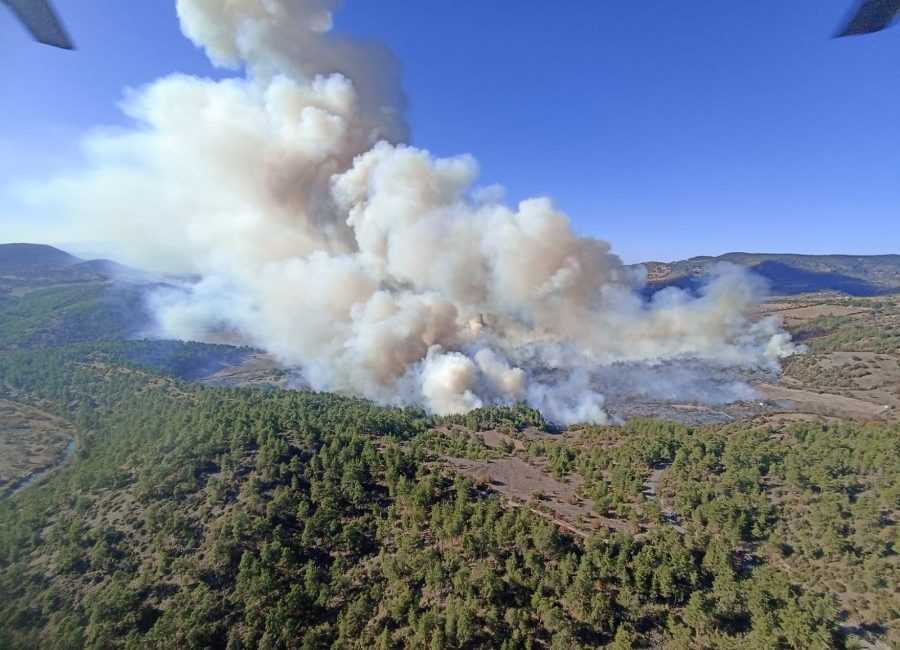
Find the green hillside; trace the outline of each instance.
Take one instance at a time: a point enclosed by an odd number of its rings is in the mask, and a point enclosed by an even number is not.
[[[626,443],[610,454],[589,446],[571,456],[569,469],[607,487],[591,489],[605,510],[629,503],[647,473],[662,461],[673,463],[669,488],[685,531],[682,535],[646,506],[634,533],[597,533],[585,539],[569,534],[529,508],[510,508],[485,486],[441,467],[434,422],[417,410],[381,408],[360,400],[306,392],[199,388],[127,365],[112,355],[83,348],[7,353],[0,360],[2,385],[46,410],[70,416],[79,429],[77,458],[56,476],[0,504],[0,644],[4,647],[458,647],[590,647],[627,638],[684,647],[830,648],[842,645],[839,593],[860,594],[843,605],[847,619],[859,624],[896,618],[891,573],[898,535],[883,519],[897,514],[896,425],[796,425],[778,440],[766,430],[687,427],[650,421],[594,430],[593,436],[614,436]],[[477,445],[462,453],[488,453]]]
[[[161,341],[121,341],[113,330],[101,327],[103,308],[89,286],[33,291],[2,308],[4,340],[0,349],[0,399],[70,422],[75,431],[75,456],[34,484],[0,501],[0,648],[574,648],[613,647],[734,648],[855,648],[860,638],[900,642],[896,589],[899,424],[803,423],[777,428],[744,424],[695,427],[650,420],[547,434],[541,414],[524,407],[489,409],[438,420],[419,410],[380,407],[364,400],[306,391],[205,387],[178,379],[207,364],[236,362],[244,352],[236,348]],[[541,492],[518,502],[502,495],[491,476],[471,477],[454,469],[454,462],[490,460],[545,468],[548,484],[569,487],[571,502],[592,515],[572,523],[560,522]],[[66,322],[101,339],[72,341],[47,335]]]

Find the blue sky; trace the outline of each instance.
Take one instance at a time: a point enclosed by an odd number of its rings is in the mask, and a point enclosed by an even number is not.
[[[847,0],[747,1],[742,2],[587,0],[346,0],[335,29],[388,43],[404,64],[414,144],[442,156],[470,152],[480,160],[483,184],[504,184],[512,201],[538,194],[550,195],[570,215],[578,232],[609,240],[626,261],[663,260],[731,251],[877,253],[900,252],[900,27],[870,36],[835,40],[828,38],[851,5]],[[116,108],[126,86],[135,87],[173,71],[222,77],[179,32],[173,3],[108,0],[56,0],[56,5],[80,49],[75,54],[34,45],[5,8],[0,7],[0,191],[17,180],[38,178],[77,164],[79,137],[90,128],[124,123]]]

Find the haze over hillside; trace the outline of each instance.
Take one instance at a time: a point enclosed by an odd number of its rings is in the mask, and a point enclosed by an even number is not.
[[[0,245],[0,272],[17,272],[42,267],[63,267],[72,265],[80,261],[78,258],[51,246],[39,244],[21,243],[6,243]]]
[[[787,295],[829,290],[856,296],[881,295],[900,292],[900,254],[872,255],[806,255],[733,252],[717,256],[699,256],[672,262],[646,262],[641,264],[646,270],[650,290],[671,286],[696,288],[702,285],[716,266],[723,263],[735,264],[746,268],[768,280],[768,288],[773,294]],[[109,260],[99,259],[85,260],[48,245],[24,243],[0,244],[0,274],[6,274],[6,279],[0,277],[0,288],[12,286],[13,275],[26,273],[31,284],[44,283],[86,282],[116,277],[138,277],[141,272]],[[152,277],[147,273],[143,279]]]
[[[643,263],[652,286],[695,286],[714,269],[717,264],[730,263],[745,267],[766,278],[769,282],[771,292],[779,294],[794,294],[830,290],[861,296],[900,292],[900,254],[860,256],[856,255],[811,255],[752,253],[733,252],[714,257],[702,256],[668,263],[656,262]]]
[[[159,313],[153,307],[155,297],[191,285],[183,278],[169,279],[99,260],[85,262],[47,246],[24,244],[0,245],[6,271],[0,273],[0,295],[8,295],[5,310],[11,315],[30,314],[30,329],[21,332],[12,320],[5,337],[21,346],[58,345],[97,338],[118,339],[150,336],[166,338],[158,323]],[[764,393],[773,397],[771,404],[758,404],[760,382],[771,387],[777,380],[777,370],[771,367],[738,371],[700,359],[685,358],[672,361],[658,360],[648,363],[620,363],[589,368],[580,388],[602,396],[605,414],[617,421],[631,416],[654,416],[689,422],[726,422],[787,403],[784,393],[766,387]],[[840,268],[848,273],[828,273],[834,256],[778,256],[734,254],[718,258],[702,257],[667,265],[668,279],[652,278],[646,290],[650,296],[668,283],[681,283],[690,290],[703,285],[707,266],[724,260],[758,266],[771,262],[803,269],[818,269],[811,284],[797,283],[797,273],[773,275],[770,287],[774,294],[792,294],[828,287],[848,287],[848,276],[855,282],[849,289],[880,287],[879,293],[890,293],[887,268],[898,256],[857,257]],[[207,377],[210,382],[228,386],[249,383],[283,386],[311,386],[302,368],[286,364],[259,350],[249,353],[212,347],[205,359],[196,359],[196,367],[179,366],[179,375],[193,379]],[[852,400],[834,408],[809,403],[812,412],[877,415],[886,398],[878,390],[846,398]],[[216,331],[198,331],[187,339],[256,347],[238,331],[223,328]],[[796,326],[795,314],[804,314],[802,306],[799,310],[783,309],[774,313]],[[870,318],[865,310],[847,311],[842,307],[831,313],[851,314],[852,318]],[[549,390],[545,399],[563,399],[570,388],[563,384],[559,395]],[[548,409],[548,420],[562,424],[559,413]],[[164,360],[165,346],[147,356]],[[801,341],[818,330],[812,329],[798,333]],[[797,303],[815,305],[821,299],[812,297]],[[880,405],[851,401],[861,396]],[[594,415],[586,410],[581,417],[587,420]],[[790,364],[791,368],[802,366],[801,360]],[[386,398],[384,403],[395,403],[395,398]],[[890,379],[883,389],[890,392]],[[674,276],[681,271],[692,275]]]
[[[152,276],[107,259],[95,259],[85,260],[48,245],[25,243],[0,244],[0,291],[25,290],[38,287],[78,283],[103,282],[114,278],[149,281]]]

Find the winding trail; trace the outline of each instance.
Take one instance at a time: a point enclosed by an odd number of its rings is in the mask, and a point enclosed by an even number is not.
[[[652,471],[643,484],[644,489],[643,492],[646,498],[654,500],[659,503],[662,515],[663,522],[670,525],[680,534],[684,534],[685,530],[676,511],[673,509],[664,505],[657,494],[657,487],[672,461],[666,460],[658,462],[654,465]]]

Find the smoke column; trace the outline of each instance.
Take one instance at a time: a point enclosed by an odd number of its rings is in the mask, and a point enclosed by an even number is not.
[[[63,212],[97,239],[131,241],[137,251],[178,250],[178,267],[199,273],[202,279],[188,287],[159,292],[152,298],[164,335],[201,341],[217,331],[235,331],[301,374],[311,387],[361,395],[384,403],[421,404],[436,414],[460,413],[483,405],[527,402],[556,422],[605,421],[604,398],[596,386],[615,382],[615,367],[628,368],[628,390],[639,390],[642,382],[671,387],[682,398],[723,400],[746,396],[746,387],[712,391],[701,373],[678,372],[680,361],[726,369],[771,368],[794,348],[776,320],[751,316],[764,288],[743,270],[723,267],[698,295],[671,288],[643,298],[644,273],[623,265],[602,240],[575,236],[568,219],[545,197],[505,206],[493,193],[474,190],[479,166],[470,155],[441,159],[405,144],[404,97],[394,56],[382,45],[353,41],[331,32],[334,0],[177,0],[182,31],[219,66],[235,69],[235,77],[217,81],[181,75],[168,76],[130,94],[122,109],[135,121],[132,129],[95,133],[86,140],[87,169],[45,185],[41,209]]]

